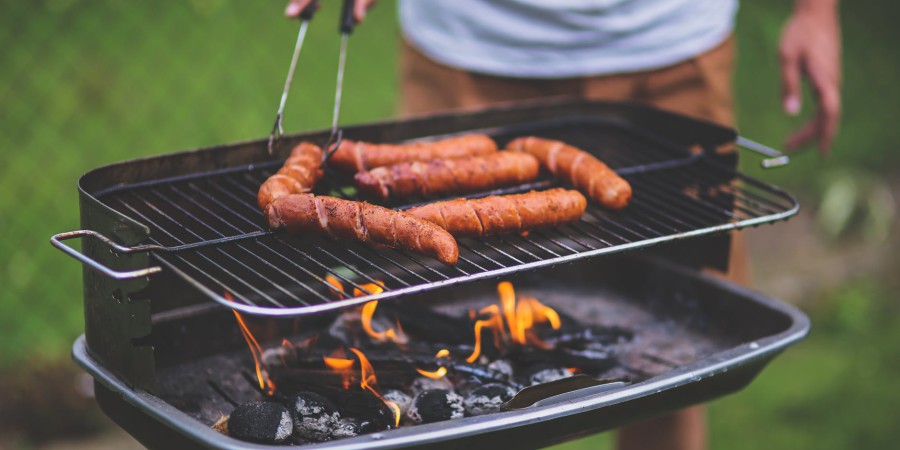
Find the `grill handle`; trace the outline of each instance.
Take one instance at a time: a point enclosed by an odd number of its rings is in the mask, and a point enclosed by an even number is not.
[[[113,241],[107,237],[101,234],[91,230],[77,230],[68,232],[58,233],[50,238],[51,244],[58,249],[86,265],[98,271],[111,278],[118,280],[126,280],[139,278],[151,275],[162,271],[161,267],[157,266],[130,271],[117,271],[110,268],[89,257],[73,248],[62,243],[62,241],[75,238],[86,238],[91,237],[99,240],[108,246],[110,250],[120,253],[132,253],[148,251],[158,248],[158,246],[152,245],[142,245],[131,247],[123,246]]]
[[[737,136],[736,143],[738,147],[753,151],[764,156],[769,157],[761,162],[761,166],[765,169],[787,165],[790,161],[790,157],[777,150],[742,136]]]

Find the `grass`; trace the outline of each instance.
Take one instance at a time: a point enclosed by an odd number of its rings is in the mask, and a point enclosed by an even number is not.
[[[0,371],[37,360],[65,359],[72,341],[83,329],[80,266],[51,248],[46,240],[55,232],[78,228],[77,176],[97,166],[131,158],[260,137],[269,131],[298,25],[280,18],[280,4],[195,0],[169,3],[65,0],[30,2],[0,0],[0,42],[7,43],[0,55],[0,257]],[[814,331],[809,341],[785,353],[744,392],[711,404],[712,442],[715,448],[757,447],[763,442],[776,448],[881,448],[897,442],[891,427],[898,399],[897,368],[892,365],[900,352],[900,323],[886,309],[891,299],[879,280],[864,280],[834,294],[814,316]],[[815,191],[829,171],[848,167],[878,176],[895,173],[900,164],[900,132],[892,120],[900,115],[900,91],[894,78],[900,67],[894,46],[900,33],[892,22],[900,8],[897,3],[845,2],[843,6],[845,88],[843,126],[830,158],[824,162],[811,151],[800,154],[790,168],[761,173],[750,156],[744,164],[753,174],[798,190]],[[740,131],[748,136],[777,147],[802,118],[786,118],[780,109],[776,47],[781,25],[789,11],[783,1],[761,0],[744,3],[738,26],[739,62],[736,87]],[[355,123],[393,116],[397,90],[394,74],[399,40],[393,1],[382,1],[350,41],[342,122]],[[311,26],[286,112],[285,128],[290,132],[325,127],[329,124],[337,55],[337,8],[327,3]],[[571,449],[610,445],[606,434],[562,446]]]

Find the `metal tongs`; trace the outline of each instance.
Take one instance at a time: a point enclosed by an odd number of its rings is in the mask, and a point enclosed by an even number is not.
[[[341,41],[338,66],[332,122],[331,133],[325,146],[322,163],[323,167],[339,147],[342,141],[342,130],[338,129],[338,122],[340,111],[344,73],[345,68],[348,37],[352,32],[356,24],[354,16],[355,0],[344,0],[341,16],[339,28],[341,35]]]
[[[284,133],[283,126],[283,113],[299,56],[306,34],[309,22],[312,18],[318,6],[318,0],[312,0],[300,14],[301,23],[291,62],[273,127],[268,140],[268,152],[270,156],[275,154],[279,148],[281,139]]]

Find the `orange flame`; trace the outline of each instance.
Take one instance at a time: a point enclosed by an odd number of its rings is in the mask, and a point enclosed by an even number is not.
[[[364,331],[374,340],[378,342],[388,341],[400,344],[404,344],[408,342],[408,338],[403,332],[398,323],[397,331],[392,327],[382,331],[376,331],[372,326],[372,320],[379,301],[371,301],[364,304],[361,314],[361,320]]]
[[[325,281],[333,287],[329,289],[332,293],[340,299],[344,299],[344,291],[343,284],[334,276],[329,274],[324,277]]]
[[[353,290],[354,297],[359,297],[367,295],[374,295],[382,293],[384,290],[380,284],[383,284],[378,280],[378,284],[374,283],[368,283],[361,285]]]
[[[236,310],[232,310],[235,316],[242,334],[250,349],[254,361],[255,369],[259,385],[268,395],[273,395],[275,391],[275,386],[269,378],[267,373],[262,366],[261,360],[262,350],[258,342],[249,330],[242,316]],[[227,291],[224,295],[228,301],[234,301]]]
[[[327,367],[335,370],[340,371],[346,370],[352,367],[355,361],[351,359],[335,358],[323,356],[323,360]]]
[[[394,402],[388,401],[381,396],[374,387],[377,383],[377,379],[373,367],[363,353],[357,349],[351,347],[350,350],[356,355],[359,360],[361,368],[361,380],[360,384],[361,388],[369,391],[389,407],[394,415],[395,422],[395,426],[399,426],[401,412],[399,406]]]
[[[446,367],[441,366],[435,371],[427,371],[420,369],[416,369],[418,373],[426,377],[433,379],[439,379],[444,377],[448,372]]]
[[[503,328],[503,321],[500,315],[499,308],[495,305],[491,305],[480,310],[480,314],[490,314],[489,318],[476,321],[474,326],[475,342],[473,352],[470,356],[466,358],[467,362],[472,363],[477,360],[481,353],[481,348],[482,344],[481,339],[482,329],[486,326],[490,328],[494,333],[495,344],[499,345],[499,340],[501,336],[505,335]]]
[[[323,360],[326,366],[342,375],[342,384],[344,389],[349,389],[351,384],[351,374],[350,369],[355,362],[355,360],[346,358],[346,355],[343,350],[339,348],[332,352],[331,356],[323,356]]]
[[[416,369],[418,373],[426,377],[433,379],[439,379],[445,377],[448,371],[446,367],[441,366],[435,371],[427,371],[418,368]],[[449,359],[449,349],[441,349],[436,353],[435,358],[438,359],[444,358]]]
[[[482,309],[479,313],[483,315],[488,314],[489,318],[476,321],[474,326],[475,332],[475,341],[473,353],[465,360],[470,363],[474,362],[481,354],[481,333],[484,327],[489,327],[493,332],[495,345],[499,348],[504,341],[514,345],[533,345],[544,348],[546,344],[539,340],[531,331],[535,324],[548,323],[554,329],[558,329],[561,325],[560,317],[556,311],[532,297],[522,296],[517,299],[513,286],[510,282],[500,282],[497,287],[499,296],[499,307],[495,304]],[[476,318],[474,311],[470,311],[470,318]]]

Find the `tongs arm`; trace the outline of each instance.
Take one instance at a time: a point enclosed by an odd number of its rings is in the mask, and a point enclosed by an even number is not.
[[[270,133],[268,143],[268,151],[270,155],[274,155],[278,149],[280,141],[284,134],[283,125],[283,114],[300,52],[304,41],[309,22],[312,18],[318,6],[318,0],[312,0],[304,9],[299,16],[301,23],[291,62],[273,127]]]
[[[338,149],[342,140],[342,131],[338,129],[338,121],[340,113],[344,72],[346,61],[346,56],[348,36],[352,33],[355,27],[356,23],[354,16],[355,0],[344,0],[339,26],[339,30],[341,34],[341,45],[340,49],[333,112],[331,133],[324,148],[322,167],[324,167],[329,159]]]

